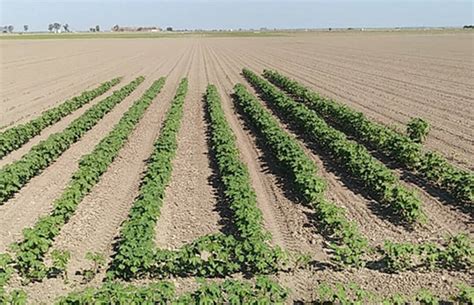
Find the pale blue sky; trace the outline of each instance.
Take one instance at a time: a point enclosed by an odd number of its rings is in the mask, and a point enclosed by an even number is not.
[[[254,28],[266,27],[271,28],[316,28],[339,27],[385,27],[408,26],[460,26],[474,23],[473,1],[467,0],[333,0],[300,1],[282,0],[277,1],[223,0],[218,1],[202,0],[155,1],[147,0],[30,0],[0,0],[0,25],[14,24],[16,30],[22,29],[24,24],[29,24],[31,31],[46,30],[50,22],[68,23],[73,30],[83,30],[98,24],[104,29],[110,29],[114,24],[125,25],[154,25],[162,27],[170,26],[181,29]]]

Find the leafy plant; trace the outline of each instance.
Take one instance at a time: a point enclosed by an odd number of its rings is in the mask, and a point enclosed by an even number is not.
[[[399,293],[389,296],[380,296],[363,289],[357,285],[352,283],[348,284],[337,283],[331,284],[323,282],[316,289],[317,295],[316,304],[345,304],[349,305],[360,304],[372,304],[395,305],[415,304],[436,305],[440,303],[440,298],[434,295],[431,291],[422,288],[413,296],[406,296]],[[454,298],[456,300],[462,300],[461,304],[469,304],[469,297],[464,299],[466,289],[459,294],[461,295]],[[467,290],[472,288],[465,286]]]
[[[70,258],[70,252],[68,251],[63,251],[55,249],[56,250],[53,250],[51,254],[53,270],[51,271],[55,274],[62,274],[63,276],[64,281],[67,282],[68,280],[67,265]]]
[[[90,269],[83,270],[81,273],[83,277],[83,281],[86,283],[92,281],[96,274],[98,274],[103,267],[104,267],[106,262],[104,257],[101,253],[97,252],[87,252],[85,258],[91,261],[93,264],[92,268]]]
[[[464,284],[461,284],[459,287],[460,291],[458,295],[453,299],[461,304],[474,304],[474,287],[471,287]]]
[[[285,120],[294,124],[302,133],[307,135],[316,143],[328,151],[328,155],[349,173],[353,179],[359,181],[372,195],[376,199],[382,203],[387,205],[404,220],[410,223],[424,220],[425,217],[421,209],[421,202],[416,193],[402,185],[396,175],[382,163],[373,157],[363,146],[348,140],[345,134],[328,125],[317,113],[301,103],[295,101],[286,95],[269,82],[247,69],[243,69],[243,75],[270,105],[284,116]]]
[[[472,240],[465,234],[458,234],[445,240],[443,244],[424,243],[420,244],[404,243],[393,243],[389,241],[385,242],[381,252],[385,264],[388,270],[392,272],[397,272],[418,267],[424,267],[431,270],[437,268],[441,268],[451,270],[471,269],[474,264],[474,249],[472,245]]]
[[[362,142],[376,149],[399,163],[408,169],[413,171],[432,185],[444,190],[455,198],[468,204],[474,202],[474,175],[471,171],[460,169],[448,162],[445,158],[438,154],[430,151],[424,152],[422,145],[413,141],[409,137],[402,135],[390,128],[371,121],[363,114],[352,109],[347,106],[322,97],[317,93],[295,81],[275,71],[265,70],[263,75],[274,84],[284,90],[319,114],[329,123]],[[422,126],[420,134],[426,133],[426,127]]]
[[[317,169],[315,164],[304,152],[295,139],[279,127],[278,123],[273,117],[243,85],[237,84],[234,88],[234,101],[246,115],[258,131],[281,167],[285,169],[296,191],[302,197],[303,202],[314,209],[326,236],[336,240],[332,247],[336,254],[334,258],[337,262],[358,267],[363,265],[362,257],[367,250],[368,246],[366,239],[359,233],[357,227],[347,220],[342,209],[324,199],[325,183],[317,174]]]
[[[168,250],[156,248],[154,243],[155,225],[163,199],[165,189],[171,175],[171,163],[176,150],[176,137],[180,124],[184,99],[187,88],[187,82],[185,78],[180,84],[162,128],[140,189],[140,195],[132,207],[129,218],[122,228],[119,248],[109,271],[109,277],[113,278],[117,277],[127,279],[148,275],[162,277],[170,275],[187,276],[222,276],[241,271],[256,273],[263,273],[276,270],[285,259],[284,253],[278,248],[271,248],[267,242],[269,234],[262,229],[261,214],[257,207],[255,194],[250,184],[250,180],[246,167],[240,160],[234,136],[224,117],[217,91],[214,86],[209,86],[206,95],[206,106],[210,118],[211,140],[219,171],[219,178],[223,185],[224,193],[232,211],[238,234],[228,236],[217,234],[204,236],[176,250]]]
[[[79,96],[76,96],[69,100],[67,100],[58,106],[44,112],[38,117],[24,124],[21,124],[6,130],[0,133],[0,159],[2,158],[10,152],[20,147],[32,138],[37,135],[45,128],[53,124],[89,102],[95,98],[103,94],[121,81],[121,78],[115,78],[102,84],[98,87],[92,90],[82,92]]]
[[[127,221],[123,224],[120,235],[119,246],[108,273],[110,277],[132,278],[150,269],[154,262],[154,244],[155,224],[159,215],[164,196],[164,191],[171,177],[172,168],[171,163],[175,155],[177,147],[177,134],[180,126],[183,110],[183,106],[188,87],[188,79],[183,79],[180,83],[160,131],[160,135],[154,145],[154,150],[148,162],[148,168],[141,184],[139,194],[132,207]]]
[[[421,304],[426,305],[438,305],[440,300],[429,291],[425,289],[421,289],[417,294],[415,300]]]
[[[12,163],[6,165],[0,169],[0,204],[2,204],[10,198],[17,192],[32,178],[37,175],[54,161],[74,143],[78,141],[84,134],[94,126],[109,112],[119,103],[125,99],[137,86],[143,82],[144,77],[138,77],[127,85],[118,90],[114,91],[112,95],[108,97],[91,107],[86,112],[76,119],[63,131],[50,135],[47,139],[32,147],[31,150],[20,159]]]
[[[3,304],[20,305],[27,304],[27,295],[24,290],[20,290],[16,289],[18,290],[14,290],[9,293],[7,293],[0,291],[0,303]]]
[[[109,282],[98,288],[89,288],[82,292],[75,292],[68,295],[57,300],[56,304],[60,305],[71,304],[160,304],[184,305],[193,304],[207,304],[211,305],[224,304],[283,304],[288,296],[288,290],[265,277],[257,277],[254,284],[236,280],[227,280],[220,284],[211,282],[200,281],[200,285],[197,290],[177,296],[175,292],[175,288],[173,284],[165,281],[157,282],[144,286],[135,286]]]
[[[408,136],[413,142],[418,143],[423,143],[425,140],[429,132],[430,128],[430,124],[421,118],[414,118],[410,120],[410,121],[407,125],[407,134]]]
[[[62,194],[54,203],[54,208],[50,215],[40,218],[33,228],[24,229],[24,239],[16,246],[16,263],[21,274],[32,280],[40,280],[47,275],[48,269],[43,262],[43,257],[51,246],[55,237],[59,234],[61,228],[70,218],[74,213],[77,206],[85,196],[99,180],[101,176],[112,162],[131,134],[135,125],[139,122],[144,113],[164,85],[165,79],[161,78],[153,83],[151,87],[131,106],[105,138],[101,140],[90,154],[83,156],[79,162],[79,168],[73,175],[67,187]]]

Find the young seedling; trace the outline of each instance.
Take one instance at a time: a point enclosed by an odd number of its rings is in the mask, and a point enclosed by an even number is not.
[[[51,255],[53,263],[52,273],[55,274],[62,274],[65,284],[68,280],[67,265],[70,258],[70,252],[68,251],[64,251],[56,249],[52,251]]]
[[[417,143],[423,143],[425,140],[429,132],[430,128],[430,127],[429,123],[424,120],[420,118],[413,118],[407,125],[407,134],[410,139]]]
[[[105,266],[105,259],[104,257],[101,253],[97,252],[87,252],[85,258],[88,260],[92,261],[93,265],[94,266],[90,269],[82,270],[83,280],[86,283],[91,281],[94,279],[95,275],[99,273],[101,269]]]

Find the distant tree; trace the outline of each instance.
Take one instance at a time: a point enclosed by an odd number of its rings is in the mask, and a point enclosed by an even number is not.
[[[1,29],[2,33],[7,33],[8,29],[8,27],[6,26],[1,26]]]
[[[14,29],[13,25],[8,25],[8,29],[7,27],[9,33],[12,33]]]
[[[96,30],[96,28],[92,27],[88,30],[91,32],[95,32]]]
[[[474,25],[465,25],[464,24],[463,29],[474,29]]]
[[[168,27],[167,26],[166,31],[172,32],[173,30],[173,28],[172,27]]]
[[[100,32],[100,28],[99,25],[96,25],[95,30],[96,32]]]
[[[51,32],[52,32],[53,28],[54,28],[53,25],[54,24],[49,24],[48,27],[48,31]]]
[[[119,25],[115,24],[117,25],[115,25],[112,27],[112,31],[116,32],[119,31],[120,28]]]
[[[24,32],[27,32],[29,28],[29,26],[28,25],[24,25]]]
[[[63,27],[65,32],[70,32],[69,27],[69,25],[68,24],[64,24]]]
[[[60,23],[55,22],[53,25],[53,28],[56,33],[60,32],[61,27],[62,27]]]

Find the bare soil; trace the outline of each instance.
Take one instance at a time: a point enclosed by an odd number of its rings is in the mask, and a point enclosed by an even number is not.
[[[456,291],[457,282],[470,282],[472,274],[467,272],[407,272],[397,275],[369,269],[338,271],[328,266],[326,240],[316,230],[312,211],[297,202],[280,170],[257,135],[236,110],[230,95],[236,82],[246,83],[239,73],[244,66],[260,72],[265,68],[274,68],[300,81],[321,93],[360,110],[374,120],[402,129],[412,116],[421,116],[433,125],[425,146],[438,151],[463,168],[473,169],[474,153],[473,115],[474,85],[472,81],[474,66],[473,33],[408,34],[400,33],[367,33],[307,34],[288,37],[244,38],[203,38],[1,41],[0,126],[4,127],[25,122],[65,100],[114,77],[124,75],[124,79],[118,88],[139,75],[145,75],[146,81],[42,173],[33,179],[13,198],[0,207],[0,252],[6,251],[9,244],[21,239],[21,231],[51,211],[53,202],[66,186],[81,156],[88,153],[113,127],[130,105],[160,76],[168,76],[165,87],[147,111],[119,155],[91,192],[80,204],[75,214],[56,239],[53,248],[69,250],[72,256],[68,268],[71,279],[67,285],[57,278],[24,286],[32,303],[51,303],[54,298],[76,289],[99,285],[104,273],[99,274],[90,284],[84,285],[75,273],[91,266],[84,256],[89,251],[102,253],[110,262],[113,243],[138,191],[141,178],[165,114],[181,78],[187,76],[189,84],[172,177],[156,229],[156,245],[166,248],[176,248],[201,236],[227,230],[231,225],[216,180],[216,171],[209,149],[206,119],[202,97],[208,82],[218,86],[226,116],[236,136],[242,159],[247,165],[263,216],[265,229],[272,235],[272,243],[290,251],[308,253],[316,262],[312,267],[292,273],[282,273],[274,276],[281,284],[292,289],[291,300],[307,301],[312,299],[316,285],[321,281],[355,282],[365,288],[384,294],[398,292],[411,294],[420,288],[427,288],[445,296]],[[318,166],[320,174],[328,183],[327,198],[346,209],[348,217],[356,223],[372,245],[379,245],[386,239],[398,241],[438,241],[444,236],[461,232],[473,233],[472,215],[400,170],[394,170],[406,185],[419,193],[429,222],[411,231],[393,223],[362,190],[327,157],[322,149],[300,138],[302,147]],[[34,145],[51,134],[62,130],[75,118],[104,97],[99,98],[45,130],[23,147],[0,161],[1,166],[17,160]],[[174,279],[180,292],[194,286],[194,279]],[[9,288],[20,287],[19,279],[15,278]],[[281,126],[296,136],[289,126],[282,121]]]

